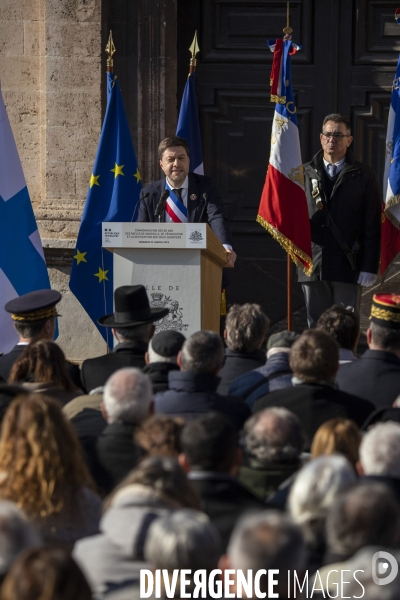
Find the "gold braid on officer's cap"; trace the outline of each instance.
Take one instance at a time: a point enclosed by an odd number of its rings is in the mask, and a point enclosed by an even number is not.
[[[15,314],[17,313],[12,313],[11,316],[14,321],[36,321],[53,317],[57,317],[57,311],[55,306],[45,308],[30,312]]]
[[[375,317],[382,320],[399,323],[400,321],[400,313],[398,314],[397,314],[390,310],[387,310],[379,308],[373,305],[371,308],[371,314],[370,318]]]

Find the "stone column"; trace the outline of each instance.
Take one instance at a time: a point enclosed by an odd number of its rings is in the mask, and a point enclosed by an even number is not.
[[[160,177],[157,158],[157,147],[161,138],[175,133],[177,116],[176,81],[176,22],[177,0],[2,0],[0,4],[0,76],[5,103],[20,155],[44,248],[52,286],[62,292],[59,343],[69,358],[79,360],[105,352],[105,345],[99,333],[69,289],[68,284],[75,243],[100,134],[105,107],[105,47],[109,29],[113,29],[116,48],[115,72],[119,77],[142,178],[145,183]]]
[[[101,127],[101,41],[101,0],[11,0],[0,3],[0,75],[5,103],[18,148],[44,248],[52,286],[64,293],[59,312],[64,316],[59,322],[60,334],[58,341],[70,358],[82,359],[105,351],[105,343],[68,287],[71,261]]]

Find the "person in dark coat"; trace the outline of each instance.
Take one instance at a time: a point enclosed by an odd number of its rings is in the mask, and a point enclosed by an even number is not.
[[[18,342],[11,351],[0,356],[0,377],[5,381],[7,381],[13,365],[20,356],[28,344],[34,341],[44,340],[53,341],[56,328],[56,323],[57,313],[56,306],[62,299],[61,293],[55,290],[45,289],[28,293],[18,297],[10,301],[4,306],[4,310],[10,313],[14,326],[19,338]],[[78,388],[82,387],[80,376],[80,370],[78,366],[68,361],[66,361],[69,374],[73,382]]]
[[[289,354],[290,348],[299,336],[299,334],[289,331],[284,331],[271,335],[267,344],[267,360],[264,365],[239,377],[232,382],[228,393],[239,396],[244,399],[252,410],[255,403],[258,398],[276,390],[288,387],[292,387],[292,371],[289,364]]]
[[[102,408],[103,415],[108,424],[98,438],[96,448],[99,468],[93,476],[100,474],[100,479],[96,480],[101,489],[108,493],[134,468],[145,453],[142,449],[134,444],[134,432],[153,412],[152,392],[150,379],[138,369],[130,367],[116,371],[109,379],[104,388]]]
[[[177,357],[186,339],[180,332],[172,330],[166,330],[158,333],[151,339],[148,346],[148,350],[145,355],[146,366],[142,369],[144,374],[148,375],[151,381],[154,394],[164,391],[168,389],[168,374],[172,371],[179,371],[179,367],[177,364]]]
[[[203,512],[207,514],[221,536],[222,548],[226,549],[232,531],[237,521],[245,511],[265,509],[267,505],[255,496],[238,481],[236,476],[241,462],[242,453],[238,445],[238,435],[236,430],[225,416],[217,413],[210,413],[199,417],[186,424],[181,434],[182,455],[178,458],[181,465],[188,474],[189,479],[195,484],[201,496]]]
[[[247,303],[243,305],[233,305],[229,310],[226,319],[224,334],[227,347],[225,351],[225,359],[224,364],[219,374],[221,380],[217,389],[218,393],[223,394],[228,394],[230,385],[233,380],[245,373],[265,364],[265,352],[262,348],[265,340],[265,336],[269,325],[269,321],[259,305]]]
[[[307,438],[305,450],[309,451],[313,437],[320,425],[331,418],[342,417],[352,419],[361,427],[366,419],[373,410],[373,405],[366,400],[337,389],[334,383],[338,368],[339,351],[337,343],[328,333],[316,329],[305,331],[293,345],[290,351],[289,360],[293,373],[294,387],[276,391],[258,399],[254,408],[254,412],[274,406],[284,407],[296,414],[304,428]]]
[[[219,382],[218,373],[223,363],[224,351],[222,340],[216,333],[208,331],[200,331],[189,337],[184,344],[178,356],[178,364],[181,370],[169,372],[169,386],[167,391],[156,394],[154,398],[156,413],[180,416],[186,420],[193,419],[201,414],[216,411],[221,412],[229,418],[239,431],[251,413],[248,407],[241,399],[234,396],[222,396],[216,392]]]
[[[379,482],[390,488],[400,504],[400,424],[393,422],[387,422],[385,423],[379,423],[366,432],[363,437],[360,446],[360,459],[357,466],[358,472],[363,481]]]
[[[392,404],[400,394],[400,296],[392,294],[377,294],[373,296],[370,326],[367,332],[367,340],[369,348],[358,361],[341,366],[337,378],[339,388],[349,393],[355,394],[373,403],[376,408],[380,408]]]
[[[169,310],[165,308],[151,308],[145,288],[141,285],[134,286],[121,286],[115,290],[114,295],[115,313],[104,316],[97,320],[99,324],[110,328],[118,343],[112,352],[99,357],[85,360],[82,365],[81,377],[84,388],[88,393],[95,388],[103,386],[111,375],[119,369],[126,367],[136,367],[142,369],[145,365],[145,354],[148,348],[148,344],[154,333],[155,329],[154,322],[161,319],[167,315]]]
[[[107,422],[104,418],[101,409],[103,398],[103,388],[93,389],[90,395],[82,395],[67,403],[63,408],[63,413],[73,426],[76,435],[82,447],[88,468],[95,482],[100,482],[104,476],[103,471],[98,463],[96,449],[97,439],[107,426]]]
[[[298,279],[302,284],[307,310],[307,318],[310,327],[315,327],[318,319],[322,312],[334,304],[353,308],[358,316],[360,312],[361,286],[369,287],[375,283],[379,267],[381,228],[381,195],[375,175],[370,167],[355,160],[349,148],[353,139],[351,135],[351,125],[349,119],[338,114],[329,114],[324,120],[320,137],[322,149],[314,157],[311,162],[304,164],[305,187],[311,228],[313,268],[310,276],[305,275],[302,270],[298,268]]]
[[[211,178],[193,173],[189,173],[190,158],[188,145],[185,139],[175,136],[170,136],[161,141],[158,148],[159,164],[165,175],[162,179],[152,183],[142,189],[139,208],[138,222],[156,222],[158,218],[155,213],[160,201],[160,196],[165,190],[169,190],[169,197],[161,208],[160,216],[162,222],[203,222],[208,223],[227,251],[228,267],[233,267],[236,255],[232,248],[233,241],[228,222],[225,216],[221,197]]]
[[[284,408],[274,407],[258,412],[245,422],[243,439],[244,447],[244,460],[239,472],[239,481],[255,495],[263,500],[267,500],[269,496],[276,492],[280,485],[294,475],[302,467],[301,456],[304,447],[305,437],[302,426],[297,416]]]

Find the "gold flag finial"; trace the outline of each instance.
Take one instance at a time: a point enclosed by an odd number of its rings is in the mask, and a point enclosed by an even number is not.
[[[112,35],[112,31],[110,30],[109,38],[105,49],[108,55],[107,62],[107,72],[113,72],[113,55],[116,51],[115,45],[114,44]]]
[[[197,36],[197,29],[194,36],[193,41],[189,49],[192,55],[190,62],[190,73],[194,72],[196,68],[197,61],[196,60],[196,56],[197,54],[200,50],[198,43]]]
[[[289,0],[287,3],[287,21],[286,26],[283,30],[285,37],[288,36],[288,37],[293,33],[293,29],[289,26]]]

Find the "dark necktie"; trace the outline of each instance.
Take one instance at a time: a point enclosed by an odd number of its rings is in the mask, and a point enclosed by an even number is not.
[[[182,196],[182,188],[178,188],[173,190],[176,195],[181,202],[183,203]]]

